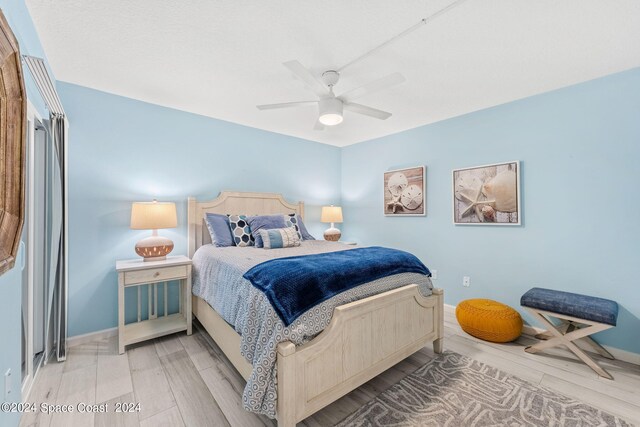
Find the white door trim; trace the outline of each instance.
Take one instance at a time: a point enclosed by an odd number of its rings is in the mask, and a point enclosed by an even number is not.
[[[26,366],[26,374],[22,383],[22,393],[23,401],[27,398],[34,380],[36,371],[39,366],[34,366],[33,361],[34,312],[34,304],[33,300],[34,290],[34,275],[35,267],[34,263],[35,253],[34,254],[35,246],[34,240],[35,228],[35,147],[35,121],[43,122],[42,118],[32,103],[27,99],[27,124],[29,124],[27,131],[27,144],[26,151],[28,166],[28,185],[26,198],[27,204],[26,208],[28,212],[27,235],[27,255],[27,292],[27,321],[26,330],[27,334],[25,347],[26,357],[24,357]]]

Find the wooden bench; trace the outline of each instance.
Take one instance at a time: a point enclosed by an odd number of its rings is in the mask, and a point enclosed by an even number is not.
[[[537,319],[549,329],[543,333],[536,335],[536,338],[546,340],[524,349],[529,353],[535,353],[548,348],[564,345],[600,376],[609,379],[614,379],[611,375],[599,365],[580,348],[572,342],[581,339],[587,342],[595,351],[604,357],[610,359],[615,359],[606,349],[588,336],[616,326],[618,311],[618,304],[614,301],[596,297],[541,288],[532,288],[521,297],[521,305],[529,311]],[[551,318],[556,318],[561,320],[560,324],[553,323]]]

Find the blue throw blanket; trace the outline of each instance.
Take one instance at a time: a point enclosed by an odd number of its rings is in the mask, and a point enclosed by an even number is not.
[[[287,327],[307,310],[340,293],[368,282],[400,273],[419,273],[430,276],[430,271],[416,256],[403,251],[380,247],[368,247],[335,252],[275,259],[256,265],[242,276],[264,293],[283,322]]]

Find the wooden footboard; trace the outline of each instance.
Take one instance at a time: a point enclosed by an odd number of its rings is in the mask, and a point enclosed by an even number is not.
[[[292,342],[280,343],[277,348],[278,402],[277,415],[279,427],[290,427],[333,402],[432,342],[436,353],[442,352],[443,322],[443,290],[434,288],[432,296],[422,297],[416,284],[403,287],[337,307],[328,327],[310,342],[297,348]],[[203,299],[193,296],[193,313],[245,379],[249,378],[251,366],[240,353],[240,337]]]
[[[279,343],[277,360],[278,388],[278,427],[291,427],[404,359],[433,341],[435,352],[442,352],[443,322],[443,291],[436,288],[430,297],[422,297],[416,284],[407,286],[337,307],[334,312],[330,325],[317,337],[308,343],[297,348],[292,342]]]

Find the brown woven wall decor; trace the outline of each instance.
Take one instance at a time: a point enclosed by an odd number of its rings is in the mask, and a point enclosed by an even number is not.
[[[1,10],[0,11],[0,275],[14,267],[24,220],[25,180],[26,114],[26,95],[18,43]]]

